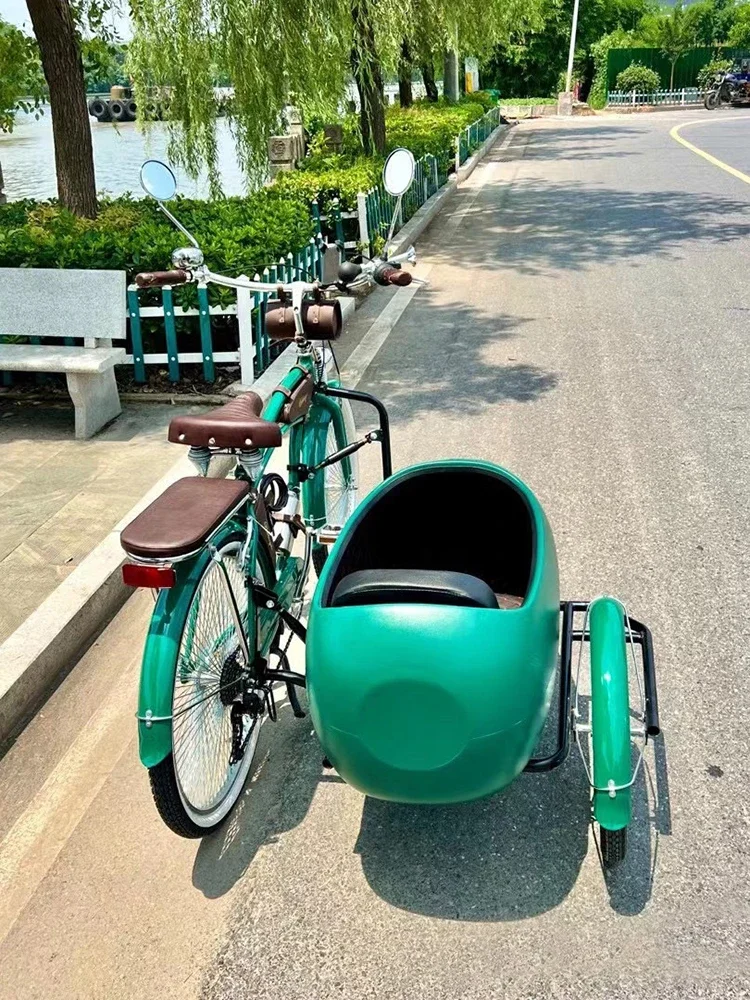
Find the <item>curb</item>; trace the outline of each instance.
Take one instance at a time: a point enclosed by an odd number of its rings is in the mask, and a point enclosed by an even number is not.
[[[132,590],[123,584],[120,570],[126,558],[119,541],[120,530],[175,481],[196,471],[184,453],[171,468],[114,527],[105,538],[10,636],[0,647],[0,754],[23,728],[43,702],[74,666],[131,596]],[[510,126],[500,125],[438,192],[423,205],[396,237],[395,252],[403,252],[429,225],[495,142]],[[216,401],[225,403],[227,395],[238,395],[251,389],[266,398],[294,363],[294,353],[287,348],[251,386],[237,382],[227,387]],[[211,476],[226,476],[231,470],[232,462],[229,456],[212,461]],[[357,303],[353,297],[341,297],[344,322],[353,315]],[[168,394],[166,402],[176,398]]]

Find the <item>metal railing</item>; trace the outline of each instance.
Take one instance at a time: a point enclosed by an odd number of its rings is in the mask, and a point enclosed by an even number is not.
[[[456,139],[456,158],[455,165],[456,171],[474,151],[479,147],[500,124],[500,109],[499,106],[492,108],[481,117],[464,129]]]
[[[648,93],[643,93],[635,91],[614,91],[608,92],[607,105],[612,106],[685,106],[702,104],[706,92],[697,88],[683,88],[679,90],[664,90]]]

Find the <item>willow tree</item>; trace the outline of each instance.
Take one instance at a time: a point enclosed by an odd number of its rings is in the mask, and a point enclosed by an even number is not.
[[[193,173],[207,165],[213,184],[217,186],[215,121],[219,109],[213,86],[216,65],[230,78],[235,94],[226,109],[241,165],[250,178],[257,178],[265,173],[267,141],[282,125],[283,108],[291,102],[320,113],[334,113],[353,75],[358,86],[362,105],[364,143],[382,152],[385,142],[382,85],[382,47],[393,48],[389,32],[381,30],[381,15],[391,5],[372,0],[193,0],[131,0],[134,29],[128,60],[138,98],[159,87],[169,93],[171,141],[170,155]]]
[[[225,109],[243,170],[252,180],[264,177],[267,165],[267,139],[282,127],[283,108],[291,102],[320,114],[335,114],[352,77],[360,94],[362,142],[366,151],[385,152],[384,73],[397,73],[406,41],[417,64],[433,60],[433,52],[457,37],[463,49],[479,56],[513,18],[525,17],[539,0],[464,0],[457,5],[441,0],[255,0],[130,0],[134,31],[127,58],[140,109],[148,106],[148,94],[158,89],[169,98],[170,156],[193,173],[207,166],[214,191],[218,192],[216,121],[220,106],[213,87],[217,66],[230,80],[235,94]]]

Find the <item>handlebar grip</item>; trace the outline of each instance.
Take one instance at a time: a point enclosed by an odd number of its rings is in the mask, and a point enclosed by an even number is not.
[[[384,284],[387,283],[396,286],[400,286],[404,287],[409,285],[412,281],[412,275],[410,271],[393,268],[385,268],[382,272],[382,280]]]
[[[137,274],[135,278],[135,283],[140,287],[153,287],[183,284],[190,281],[191,277],[189,273],[183,270],[147,272]]]

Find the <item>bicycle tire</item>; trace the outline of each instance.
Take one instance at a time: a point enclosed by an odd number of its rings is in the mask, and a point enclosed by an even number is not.
[[[342,463],[337,463],[324,469],[324,486],[323,490],[326,524],[342,527],[355,508],[358,502],[359,474],[358,454],[349,456],[350,472],[348,483],[344,474]],[[330,455],[355,439],[356,429],[351,405],[348,400],[343,399],[338,402],[344,418],[344,431],[343,439],[331,419],[327,420],[324,456]],[[329,546],[317,543],[313,548],[313,564],[317,575],[320,576],[329,554]]]
[[[210,560],[196,582],[182,622],[180,643],[174,666],[172,703],[172,751],[160,762],[148,768],[152,793],[159,814],[168,827],[184,838],[196,838],[208,835],[222,824],[241,795],[251,769],[262,719],[245,719],[247,745],[244,755],[235,766],[229,763],[232,741],[230,709],[244,664],[228,597],[224,589],[223,572],[216,560]],[[245,537],[238,532],[227,537],[219,546],[217,554],[223,557],[241,617],[251,613],[239,558]],[[189,756],[194,742],[200,744],[196,766],[191,765]],[[206,775],[199,774],[204,762],[214,771]],[[226,758],[225,776],[221,782],[221,758]],[[199,782],[205,778],[206,784],[202,790]],[[211,749],[217,762],[211,760]],[[211,789],[210,781],[218,788]]]

